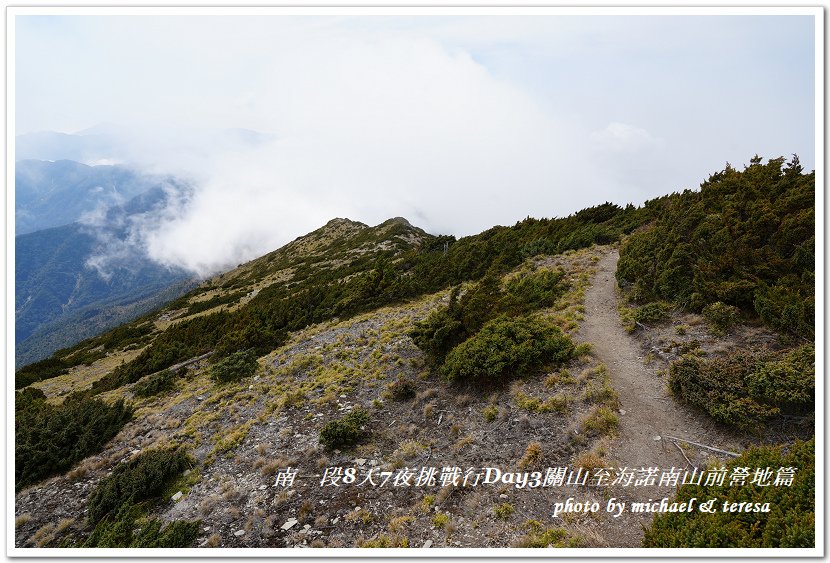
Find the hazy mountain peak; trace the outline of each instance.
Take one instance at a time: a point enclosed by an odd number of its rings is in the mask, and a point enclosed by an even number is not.
[[[382,226],[396,224],[400,224],[404,226],[412,227],[412,225],[406,218],[397,216],[399,217],[394,217],[389,219],[385,221],[381,224]]]
[[[329,228],[343,226],[357,227],[364,228],[369,227],[366,224],[346,218],[341,218],[337,217],[339,218],[334,218],[327,222],[322,228]]]

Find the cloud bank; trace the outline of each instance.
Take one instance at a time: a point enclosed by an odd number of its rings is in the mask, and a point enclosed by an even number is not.
[[[740,162],[752,154],[725,155],[690,174],[675,167],[686,156],[676,142],[677,130],[591,100],[613,100],[614,92],[587,90],[585,105],[555,103],[558,93],[572,97],[579,87],[567,79],[582,71],[573,61],[589,55],[593,42],[569,25],[554,25],[555,42],[547,41],[544,26],[531,18],[494,27],[494,20],[398,20],[386,18],[129,18],[31,21],[19,36],[18,52],[47,53],[36,67],[24,66],[19,82],[37,84],[39,76],[72,74],[71,86],[56,100],[33,88],[30,99],[18,98],[19,122],[37,124],[19,106],[43,107],[42,122],[89,127],[90,120],[119,123],[119,151],[132,165],[146,172],[176,175],[194,189],[187,197],[170,197],[165,208],[130,220],[125,243],[163,264],[187,269],[203,277],[264,254],[338,216],[375,224],[393,216],[404,216],[430,232],[464,235],[524,218],[560,216],[609,200],[622,204],[691,186],[728,159]],[[519,67],[545,52],[544,64]],[[597,29],[606,35],[615,23],[605,19]],[[556,58],[556,48],[567,52],[568,62]]]

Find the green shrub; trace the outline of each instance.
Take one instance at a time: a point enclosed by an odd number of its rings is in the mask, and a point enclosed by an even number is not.
[[[782,332],[798,335],[809,335],[813,334],[814,307],[812,290],[814,283],[807,286],[799,279],[789,276],[770,285],[760,284],[754,295],[754,307],[762,321],[773,328]]]
[[[256,358],[251,350],[236,352],[214,364],[211,370],[211,376],[217,383],[225,383],[237,381],[254,374],[257,368],[257,363]]]
[[[563,293],[567,287],[562,281],[565,272],[561,269],[555,271],[547,270],[524,272],[512,277],[505,283],[503,303],[501,304],[500,309],[513,314],[523,314],[539,308],[552,306]]]
[[[708,305],[703,309],[702,313],[713,333],[719,335],[723,335],[727,333],[731,327],[738,323],[738,319],[739,311],[736,307],[727,305],[719,301]]]
[[[407,401],[415,397],[417,393],[417,387],[414,381],[401,377],[388,385],[388,390],[392,399],[400,402]]]
[[[813,345],[804,345],[785,354],[778,359],[764,363],[746,377],[746,384],[750,395],[762,401],[776,406],[786,413],[791,414],[801,414],[813,412],[815,391],[815,350]]]
[[[327,423],[322,429],[320,433],[320,443],[328,449],[344,448],[355,444],[368,434],[363,427],[368,423],[370,417],[368,412],[362,408],[355,408],[351,412],[336,420]]]
[[[500,276],[497,269],[491,267],[481,280],[471,288],[459,299],[460,288],[454,288],[450,295],[449,303],[446,307],[433,312],[425,319],[417,323],[410,335],[417,346],[426,352],[439,365],[453,348],[480,330],[485,323],[499,313],[502,308],[503,293],[502,293]]]
[[[162,521],[153,519],[146,523],[131,545],[126,547],[165,548],[178,548],[191,547],[199,534],[200,520],[193,521],[175,520],[162,527]]]
[[[553,255],[558,253],[558,245],[554,242],[548,239],[537,239],[524,244],[521,249],[521,254],[523,258],[533,257],[539,255]]]
[[[132,390],[135,396],[140,397],[150,397],[173,389],[175,385],[176,374],[168,369],[161,372],[147,376],[141,379],[133,386]]]
[[[655,323],[664,320],[668,317],[670,310],[670,305],[662,302],[650,302],[635,310],[633,317],[634,320],[639,323]]]
[[[81,394],[69,395],[61,405],[53,405],[46,402],[44,394],[39,390],[28,388],[15,394],[15,490],[38,482],[47,477],[65,472],[75,464],[90,455],[100,452],[108,441],[132,418],[133,409],[120,400],[111,405],[99,400],[87,398]]]
[[[458,346],[449,353],[442,367],[442,372],[450,381],[473,381],[478,380],[497,381],[507,377],[521,375],[542,366],[564,363],[572,357],[574,346],[570,339],[551,323],[536,317],[522,317],[512,318],[501,316],[484,325],[481,331]]]
[[[193,461],[181,450],[151,449],[143,452],[126,462],[118,465],[109,476],[102,479],[88,497],[88,517],[91,523],[95,524],[108,514],[116,514],[123,506],[158,498],[168,485],[174,481]]]
[[[434,311],[425,319],[417,323],[410,335],[417,346],[429,354],[439,366],[452,349],[481,330],[484,325],[498,315],[521,315],[543,307],[551,306],[567,287],[562,282],[564,273],[560,270],[523,271],[512,277],[502,286],[498,269],[491,267],[480,281],[459,299],[459,289],[455,287],[450,296],[450,301],[447,307]]]
[[[15,409],[16,413],[26,412],[27,410],[32,411],[36,410],[42,407],[47,407],[45,392],[37,388],[27,387],[15,393]]]
[[[755,369],[761,359],[750,353],[738,352],[725,357],[706,360],[692,356],[684,356],[671,364],[669,372],[669,388],[675,397],[708,412],[712,417],[721,422],[747,430],[752,430],[779,412],[776,408],[760,404],[750,398],[744,381],[747,375]]]
[[[139,507],[130,503],[126,503],[120,507],[116,513],[99,521],[90,535],[80,547],[93,548],[182,548],[191,547],[199,533],[200,521],[191,521],[175,520],[162,527],[162,521],[157,519],[147,519],[144,515],[144,511]]]
[[[482,409],[482,414],[486,422],[491,422],[495,421],[498,416],[499,412],[498,406],[493,405],[489,405]]]
[[[515,509],[510,503],[505,502],[498,505],[494,507],[493,512],[496,518],[505,520],[509,518],[513,513]]]
[[[15,388],[18,389],[25,387],[35,382],[59,376],[68,372],[68,368],[71,364],[62,359],[55,357],[51,357],[28,365],[16,371],[15,376]]]
[[[757,430],[764,422],[781,413],[790,414],[804,414],[813,412],[815,389],[814,347],[806,345],[786,353],[775,354],[764,351],[738,351],[721,358],[706,360],[691,356],[685,356],[670,365],[669,386],[676,398],[705,410],[718,421],[746,430]]]
[[[699,504],[704,499],[717,498],[715,514],[703,513],[698,511],[656,514],[651,526],[644,532],[643,547],[683,548],[810,548],[815,546],[815,467],[814,438],[807,442],[797,442],[788,447],[786,451],[781,448],[762,447],[748,450],[727,464],[728,471],[736,467],[771,468],[773,481],[779,468],[795,467],[796,472],[791,486],[762,486],[750,484],[749,480],[742,486],[729,486],[730,480],[727,476],[722,486],[681,485],[673,501],[686,502],[696,497]],[[730,504],[744,502],[769,503],[770,512],[722,512],[721,508],[725,502]]]
[[[453,347],[462,342],[465,337],[465,331],[463,325],[454,308],[451,306],[434,311],[423,320],[416,323],[410,335],[416,345],[434,360],[440,362]]]
[[[743,171],[728,166],[702,183],[699,191],[687,190],[646,202],[645,208],[655,219],[648,227],[632,234],[622,245],[616,275],[620,286],[629,290],[629,296],[636,301],[645,302],[663,299],[696,312],[718,302],[735,307],[746,315],[756,315],[773,329],[812,339],[814,330],[815,260],[815,172],[804,173],[796,157],[786,165],[784,158],[771,159],[765,165],[757,155]]]

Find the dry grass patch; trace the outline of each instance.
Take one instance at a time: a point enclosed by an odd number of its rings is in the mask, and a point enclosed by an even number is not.
[[[471,435],[466,435],[458,440],[453,446],[453,450],[456,452],[459,452],[465,448],[470,446],[475,443],[475,438]]]
[[[415,519],[413,516],[405,515],[403,516],[394,517],[389,521],[388,528],[389,532],[395,534],[400,533],[406,525],[414,521]]]
[[[544,456],[541,442],[534,441],[529,443],[522,458],[519,462],[519,468],[524,469],[537,466],[540,464]]]
[[[586,471],[593,472],[598,469],[607,467],[607,462],[598,452],[592,451],[580,453],[574,460],[574,464],[578,467],[585,469]]]
[[[35,532],[30,539],[30,541],[40,547],[44,547],[51,543],[56,538],[55,525],[51,523],[48,523]]]

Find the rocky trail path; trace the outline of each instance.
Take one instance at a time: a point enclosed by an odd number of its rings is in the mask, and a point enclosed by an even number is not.
[[[620,403],[618,435],[609,441],[605,457],[610,466],[637,470],[650,467],[692,469],[675,443],[665,437],[672,436],[732,451],[742,450],[738,437],[726,434],[703,416],[675,402],[668,393],[664,380],[656,373],[657,369],[644,363],[644,354],[636,338],[626,332],[619,318],[615,275],[619,254],[614,248],[599,261],[594,281],[585,294],[585,318],[579,333],[579,340],[592,344],[594,355],[607,366],[613,387],[619,394]],[[640,546],[642,527],[651,520],[652,514],[632,514],[627,511],[616,520],[604,515],[602,527],[603,535],[610,546]],[[674,487],[645,486],[641,487],[618,487],[610,487],[605,496],[623,500],[627,503],[661,499],[674,493]],[[703,453],[695,447],[686,453],[693,461]]]

